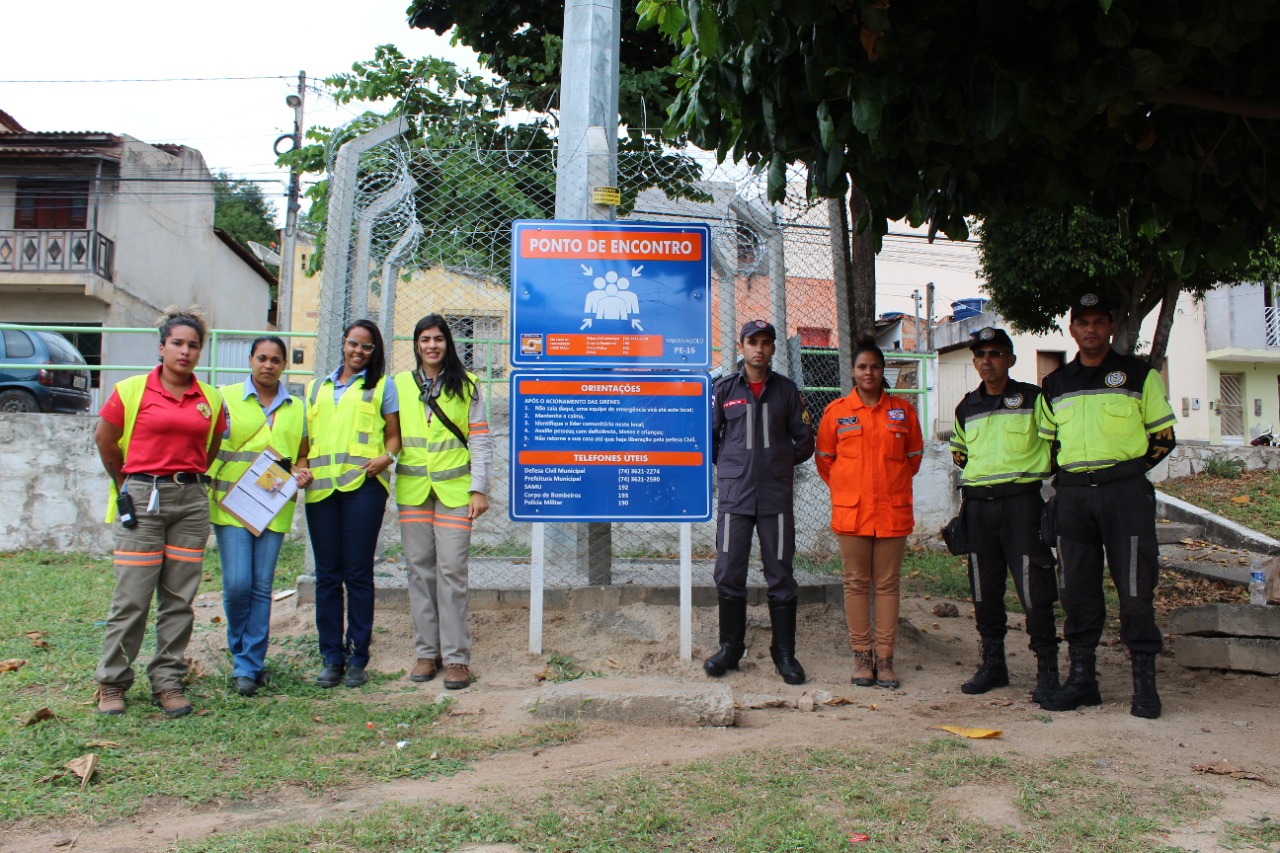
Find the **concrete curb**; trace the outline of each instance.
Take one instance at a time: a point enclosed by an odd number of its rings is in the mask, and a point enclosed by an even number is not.
[[[1157,490],[1157,517],[1202,526],[1205,532],[1205,538],[1225,546],[1270,555],[1280,555],[1280,541]]]

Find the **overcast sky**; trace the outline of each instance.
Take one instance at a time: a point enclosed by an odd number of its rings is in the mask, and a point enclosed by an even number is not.
[[[409,0],[315,0],[287,3],[277,0],[228,0],[215,4],[85,0],[16,0],[5,4],[3,23],[5,43],[0,53],[0,107],[31,131],[99,131],[128,134],[148,142],[181,144],[201,150],[210,169],[257,181],[282,214],[288,173],[274,167],[273,142],[280,134],[291,132],[293,115],[284,98],[296,88],[296,74],[302,69],[319,90],[323,78],[371,57],[377,44],[394,43],[408,56],[436,55],[475,68],[474,54],[429,31],[411,30],[404,19]],[[978,295],[973,248],[940,241],[932,247],[914,239],[890,238],[878,262],[879,311],[913,311],[912,292],[931,280],[938,283],[938,315],[948,313],[950,300]],[[337,126],[361,112],[312,90],[306,95],[306,125]],[[14,82],[19,81],[96,81],[162,79],[174,82]],[[173,78],[283,78],[237,80],[177,81]]]
[[[0,52],[0,107],[31,131],[101,131],[127,134],[149,142],[180,143],[200,150],[212,171],[224,170],[244,178],[274,181],[261,186],[282,211],[288,173],[274,167],[273,140],[292,131],[293,115],[284,98],[295,90],[300,69],[319,89],[323,78],[373,56],[375,46],[392,42],[410,56],[431,54],[473,64],[471,51],[449,46],[448,38],[408,27],[404,16],[409,0],[370,0],[360,3],[319,0],[286,3],[281,0],[224,0],[218,3],[160,3],[123,0],[112,5],[95,0],[25,1],[4,4],[5,45]],[[305,107],[305,124],[335,126],[359,113],[353,106],[339,107],[328,97],[309,90]],[[281,77],[285,79],[142,82],[27,83],[14,81],[73,80],[82,81],[236,77]]]

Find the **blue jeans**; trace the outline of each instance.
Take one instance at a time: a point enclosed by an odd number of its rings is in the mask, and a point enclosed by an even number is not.
[[[276,564],[284,537],[283,533],[267,530],[257,537],[245,528],[229,525],[213,525],[222,564],[224,610],[227,621],[228,647],[233,657],[233,677],[257,678],[264,668],[269,641],[269,625],[272,601],[272,588]]]
[[[374,617],[373,563],[388,493],[378,480],[367,478],[356,490],[342,492],[336,491],[318,502],[305,504],[305,508],[315,563],[315,596],[319,652],[325,665],[367,667]]]

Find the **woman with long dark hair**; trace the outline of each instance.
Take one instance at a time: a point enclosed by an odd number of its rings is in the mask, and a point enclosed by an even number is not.
[[[493,446],[477,377],[464,368],[446,320],[436,313],[420,319],[414,329],[415,370],[400,373],[394,378],[399,396],[406,401],[401,411],[403,452],[396,467],[396,495],[408,576],[408,588],[415,629],[416,664],[409,675],[414,682],[430,681],[442,667],[445,688],[462,689],[471,683],[470,661],[471,639],[468,627],[468,572],[472,523],[488,509],[487,493]]]
[[[105,631],[103,655],[95,673],[100,713],[117,715],[125,712],[125,695],[134,680],[133,662],[141,647],[153,597],[156,602],[156,650],[147,669],[153,698],[167,716],[178,717],[193,711],[184,695],[183,680],[188,671],[185,655],[194,624],[192,604],[201,577],[204,551],[209,531],[208,468],[218,451],[226,424],[221,397],[214,387],[196,379],[194,373],[206,337],[206,325],[198,308],[168,307],[160,318],[159,366],[149,373],[118,382],[103,409],[93,438],[110,480],[111,494],[106,521],[115,521],[115,589]]]
[[[306,493],[306,516],[316,565],[315,586],[318,644],[323,666],[315,681],[320,687],[358,687],[366,683],[374,613],[373,561],[389,491],[389,471],[401,447],[397,388],[385,376],[386,352],[382,336],[376,324],[363,318],[343,329],[341,364],[326,377],[312,380],[307,387],[306,406],[310,472],[314,478]]]
[[[232,676],[238,694],[252,697],[268,678],[265,661],[268,646],[273,583],[277,559],[297,505],[292,500],[256,535],[219,503],[268,447],[288,457],[299,489],[310,485],[304,400],[293,397],[280,380],[287,362],[287,348],[281,337],[263,336],[252,341],[249,359],[250,377],[219,389],[229,421],[224,442],[209,473],[213,479],[210,513],[221,561],[228,646],[233,661]]]
[[[855,663],[852,684],[896,689],[900,683],[893,666],[898,624],[901,567],[907,536],[914,530],[912,480],[922,462],[923,442],[917,415],[911,404],[886,392],[884,385],[885,356],[869,334],[858,340],[853,357],[854,392],[829,404],[819,426],[815,458],[819,474],[831,490],[833,531],[837,534],[843,567],[846,616]],[[872,590],[875,603],[874,645],[871,622]]]

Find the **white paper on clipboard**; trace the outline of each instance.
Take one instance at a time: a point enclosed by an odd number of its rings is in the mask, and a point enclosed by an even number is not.
[[[297,483],[290,472],[278,464],[285,456],[269,445],[250,466],[246,472],[234,485],[218,505],[246,526],[255,536],[259,535],[285,506],[296,499]]]

